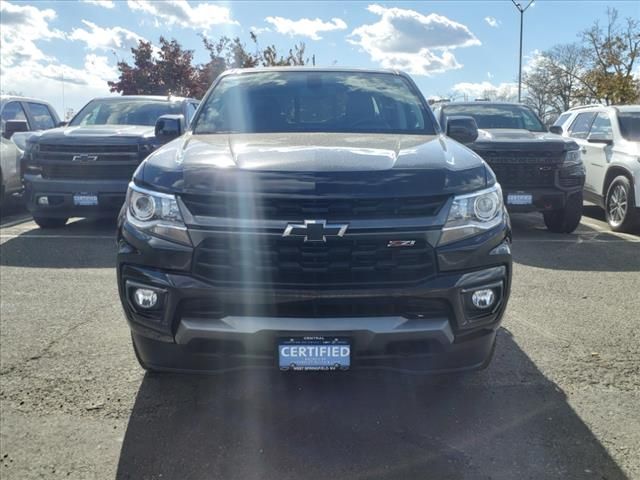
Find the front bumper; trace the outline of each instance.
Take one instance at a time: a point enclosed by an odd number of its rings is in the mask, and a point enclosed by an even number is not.
[[[28,210],[35,216],[54,218],[82,217],[89,218],[116,217],[124,202],[129,180],[60,180],[43,178],[39,175],[24,174],[26,206]],[[98,206],[79,206],[74,204],[73,195],[79,193],[95,194],[98,198]],[[40,196],[48,196],[49,205],[40,205],[37,201]]]
[[[438,249],[439,273],[427,280],[410,286],[382,288],[325,289],[236,287],[215,286],[190,274],[192,250],[157,238],[144,238],[125,221],[119,236],[118,272],[119,292],[140,360],[145,365],[156,370],[183,371],[214,371],[231,368],[261,366],[277,369],[277,344],[279,339],[289,337],[323,336],[348,337],[352,348],[352,368],[375,367],[406,371],[441,372],[481,368],[490,359],[496,334],[509,297],[511,278],[510,230],[507,223],[481,236]],[[470,307],[468,299],[472,291],[485,287],[495,288],[499,296],[497,304],[487,312],[479,312]],[[133,289],[141,286],[154,288],[161,297],[157,311],[145,311],[135,307],[132,298]],[[368,314],[317,314],[324,303],[355,306],[361,305]],[[418,302],[423,310],[406,313],[401,306],[391,312],[388,305],[413,305]],[[297,314],[279,315],[291,305],[303,305]],[[378,315],[365,307],[375,304],[381,306]]]
[[[515,213],[538,212],[557,210],[564,208],[570,196],[574,195],[582,191],[582,187],[571,189],[573,190],[562,190],[551,188],[503,187],[503,193],[504,203],[509,212]],[[523,195],[531,195],[532,202],[526,205],[510,203],[510,195],[522,196]]]

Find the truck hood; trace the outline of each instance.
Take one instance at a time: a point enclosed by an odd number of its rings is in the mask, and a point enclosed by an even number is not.
[[[500,148],[513,149],[520,149],[554,151],[558,152],[578,148],[577,144],[572,140],[563,137],[559,135],[548,132],[532,132],[528,130],[520,129],[478,129],[478,139],[468,146],[474,149]]]
[[[123,125],[98,125],[96,126],[70,126],[52,129],[36,133],[30,138],[51,144],[83,143],[95,140],[99,142],[104,141],[117,141],[122,138],[143,138],[154,137],[154,126]]]
[[[441,135],[394,135],[314,133],[280,134],[186,135],[166,145],[147,158],[136,176],[136,180],[153,188],[176,192],[206,194],[222,191],[330,195],[394,195],[421,195],[474,190],[486,186],[486,168],[481,158],[465,147]]]

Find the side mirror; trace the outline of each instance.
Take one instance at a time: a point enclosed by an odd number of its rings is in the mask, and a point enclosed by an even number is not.
[[[57,127],[64,127],[68,125],[68,122],[66,121],[60,121],[59,123],[58,121]]]
[[[552,133],[556,134],[561,135],[563,134],[563,130],[561,126],[557,125],[554,125],[549,127],[549,132]]]
[[[447,118],[446,129],[446,135],[455,140],[461,143],[466,144],[474,142],[478,136],[478,130],[476,122],[474,118],[469,116],[452,116]]]
[[[29,132],[29,127],[27,122],[23,120],[9,120],[5,122],[5,128],[3,133],[3,137],[10,140],[14,133],[23,132]]]
[[[603,144],[608,145],[612,145],[613,143],[613,139],[608,135],[607,134],[595,133],[596,134],[591,134],[587,137],[587,141],[590,143]]]
[[[158,118],[155,125],[155,137],[163,143],[165,143],[172,140],[182,135],[185,130],[185,119],[183,115],[179,114],[163,115]]]

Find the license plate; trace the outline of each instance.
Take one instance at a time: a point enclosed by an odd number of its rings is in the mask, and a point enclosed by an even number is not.
[[[81,194],[73,194],[73,201],[74,205],[79,206],[94,206],[98,205],[98,196],[94,194],[79,193]]]
[[[346,370],[350,367],[351,349],[350,342],[346,339],[323,337],[304,337],[300,338],[285,338],[280,340],[278,344],[279,368],[283,370],[306,371],[321,371]]]
[[[507,204],[514,205],[532,205],[532,194],[507,194]]]

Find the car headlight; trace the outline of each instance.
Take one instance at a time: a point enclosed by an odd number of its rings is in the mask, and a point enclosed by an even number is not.
[[[581,152],[578,148],[574,150],[570,150],[566,152],[565,157],[563,163],[563,167],[577,166],[582,164]]]
[[[503,221],[504,209],[502,192],[499,184],[495,184],[493,187],[469,194],[455,196],[452,204],[438,244],[442,245],[461,240],[481,233],[497,226]]]
[[[191,241],[174,195],[151,191],[140,187],[131,182],[127,194],[126,203],[127,221],[139,229],[156,236],[187,245],[191,245]]]

